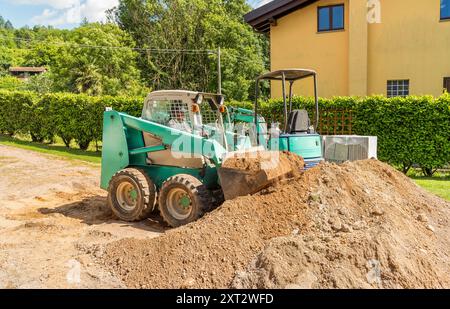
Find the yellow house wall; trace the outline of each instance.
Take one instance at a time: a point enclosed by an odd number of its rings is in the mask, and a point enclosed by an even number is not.
[[[368,36],[367,13],[367,0],[349,0],[349,42],[348,40],[349,48],[348,61],[349,65],[348,84],[348,94],[363,96],[367,95],[368,77]]]
[[[290,68],[308,68],[315,69],[318,73],[318,88],[320,96],[348,95],[348,20],[348,0],[342,1],[322,0],[290,14],[278,20],[277,25],[271,27],[271,70]],[[345,3],[345,30],[341,31],[321,33],[317,33],[317,7],[327,5],[336,4]],[[312,78],[304,81],[297,82],[293,93],[301,95],[313,95],[313,83]],[[272,97],[281,97],[281,86],[279,82],[274,82],[272,85]]]
[[[381,0],[381,24],[370,24],[368,28],[368,94],[386,94],[387,80],[396,79],[410,79],[410,94],[418,95],[429,94],[437,96],[443,93],[443,77],[450,77],[450,21],[440,21],[440,0]]]
[[[440,0],[381,0],[381,24],[366,24],[365,17],[367,10],[365,6],[366,0],[322,0],[294,12],[278,20],[276,26],[271,26],[271,70],[296,67],[315,69],[318,73],[319,95],[325,97],[344,95],[387,94],[387,80],[402,79],[410,79],[410,93],[416,95],[430,94],[437,96],[443,92],[443,77],[450,77],[450,21],[440,21]],[[345,3],[345,31],[317,33],[317,6]],[[294,89],[296,94],[312,95],[312,80],[299,83]],[[272,83],[272,97],[281,97],[281,88],[279,83]]]

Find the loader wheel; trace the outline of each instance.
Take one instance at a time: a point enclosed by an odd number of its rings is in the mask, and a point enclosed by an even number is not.
[[[190,175],[180,174],[168,179],[163,185],[159,194],[159,207],[160,213],[165,222],[172,227],[178,227],[195,221],[201,217],[205,211],[209,208],[212,201],[210,193],[202,183],[196,178]]]
[[[149,217],[152,211],[154,211],[156,202],[156,187],[150,178],[142,170],[131,168],[127,168],[116,173],[111,179],[108,190],[108,204],[114,214],[121,220],[130,222],[143,220]]]

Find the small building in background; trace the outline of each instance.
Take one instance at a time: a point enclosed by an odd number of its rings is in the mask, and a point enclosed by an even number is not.
[[[42,67],[10,67],[9,70],[11,76],[14,76],[20,79],[26,80],[30,77],[36,75],[42,74],[46,72],[46,68]]]

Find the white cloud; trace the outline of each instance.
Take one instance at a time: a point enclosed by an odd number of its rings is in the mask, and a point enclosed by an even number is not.
[[[104,21],[106,20],[106,16],[105,11],[117,5],[118,5],[118,0],[104,0],[100,1],[96,0],[86,0],[85,3],[81,5],[81,14],[82,18],[86,17],[88,20],[93,22],[98,21]]]
[[[41,15],[33,17],[31,20],[32,23],[37,24],[43,24],[48,20],[54,18],[58,13],[56,10],[46,9],[45,8]]]
[[[247,0],[247,1],[253,8],[257,8],[262,6],[268,3],[274,1],[272,0]]]
[[[258,7],[260,7],[270,2],[272,2],[272,0],[263,0],[259,1],[259,2],[257,6]]]
[[[106,20],[106,10],[110,9],[118,4],[118,0],[104,0],[100,1],[96,0],[87,0],[83,1],[77,0],[32,0],[15,0],[24,4],[28,2],[35,4],[37,2],[44,3],[54,9],[45,9],[40,15],[33,17],[31,21],[36,24],[58,26],[68,24],[78,24],[85,18],[90,22],[100,22]]]

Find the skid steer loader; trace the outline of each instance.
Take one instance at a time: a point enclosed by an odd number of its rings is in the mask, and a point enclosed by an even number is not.
[[[162,217],[170,226],[175,227],[195,221],[214,206],[221,203],[223,199],[231,199],[238,196],[252,194],[268,186],[274,181],[286,176],[292,171],[274,168],[252,172],[222,167],[222,163],[227,158],[243,154],[265,152],[264,146],[256,147],[249,134],[240,134],[224,125],[223,115],[227,112],[221,95],[210,94],[187,91],[157,91],[148,95],[145,101],[141,118],[135,117],[109,109],[104,112],[101,187],[108,191],[108,204],[116,216],[125,221],[134,221],[143,220],[158,208]]]

